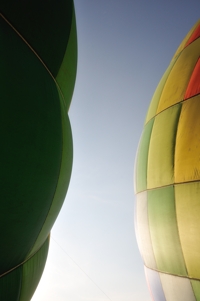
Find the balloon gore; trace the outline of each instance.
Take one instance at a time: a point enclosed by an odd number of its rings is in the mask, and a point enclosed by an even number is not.
[[[0,154],[0,239],[1,243],[0,252],[0,301],[26,301],[30,300],[37,286],[43,271],[48,251],[50,231],[63,203],[69,184],[72,166],[72,137],[68,111],[73,92],[76,74],[77,56],[77,46],[76,27],[73,0],[32,0],[28,1],[18,0],[1,0],[0,8],[1,12],[0,21],[0,42],[1,46],[0,57],[1,94],[0,103],[0,137],[1,141]]]
[[[200,21],[198,21],[186,36],[176,52],[166,71],[160,81],[150,104],[138,149],[135,167],[135,190],[136,194],[135,217],[135,227],[138,244],[145,267],[145,272],[151,296],[154,301],[191,301],[200,300],[200,181]]]

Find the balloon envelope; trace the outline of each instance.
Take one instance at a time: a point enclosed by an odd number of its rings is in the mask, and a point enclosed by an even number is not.
[[[186,36],[176,52],[166,71],[160,81],[154,94],[148,111],[138,149],[135,170],[135,184],[136,200],[135,225],[138,244],[145,266],[145,273],[153,301],[177,301],[200,300],[200,177],[200,21],[198,21]]]
[[[61,0],[57,1],[49,0],[32,0],[28,1],[2,0],[0,6],[1,11],[0,22],[0,38],[1,42],[0,61],[1,90],[0,105],[0,137],[1,141],[0,156],[0,238],[1,242],[0,255],[0,300],[9,301],[23,301],[30,300],[42,274],[48,252],[49,238],[50,231],[63,203],[69,183],[72,166],[72,136],[68,113],[76,76],[77,52],[76,27],[73,0]]]

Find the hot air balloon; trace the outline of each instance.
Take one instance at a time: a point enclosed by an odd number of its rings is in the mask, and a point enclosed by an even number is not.
[[[199,20],[186,36],[179,47],[160,81],[150,104],[141,138],[139,143],[135,167],[135,190],[136,194],[135,217],[135,223],[136,235],[140,252],[143,259],[149,290],[154,301],[200,301],[200,22]]]
[[[50,231],[63,203],[69,184],[72,166],[72,137],[68,111],[74,87],[77,61],[77,46],[76,27],[73,0],[31,0],[27,1],[19,0],[1,0],[0,7],[1,12],[0,23],[0,73],[1,77],[0,108],[0,204],[0,301],[29,301],[34,293],[43,271],[48,251]]]

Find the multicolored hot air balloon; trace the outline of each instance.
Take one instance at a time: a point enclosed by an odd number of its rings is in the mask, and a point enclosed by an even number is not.
[[[198,21],[185,38],[176,52],[169,66],[163,76],[153,96],[147,115],[143,131],[139,145],[135,167],[135,183],[136,199],[135,222],[137,241],[144,262],[146,277],[153,301],[200,301],[200,21]]]
[[[72,164],[72,140],[71,129],[68,116],[68,111],[74,87],[77,61],[77,43],[75,18],[73,0],[28,0],[1,0],[0,7],[0,73],[1,77],[0,108],[0,204],[0,301],[29,301],[34,293],[44,268],[48,250],[50,230],[58,214],[64,200],[70,179]]]

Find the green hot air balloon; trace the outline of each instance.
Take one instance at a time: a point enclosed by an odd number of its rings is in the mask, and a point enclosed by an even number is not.
[[[149,108],[139,146],[135,168],[135,189],[137,198],[135,215],[136,233],[139,247],[144,263],[149,288],[154,301],[200,301],[200,21],[198,21],[184,39],[163,76],[154,94]]]
[[[63,203],[69,184],[72,166],[72,137],[68,111],[75,83],[77,59],[77,41],[73,0],[28,0],[1,0],[0,7],[1,12],[0,23],[0,79],[0,140],[1,144],[0,149],[0,301],[30,301],[42,274],[48,252],[49,238],[50,231]]]

